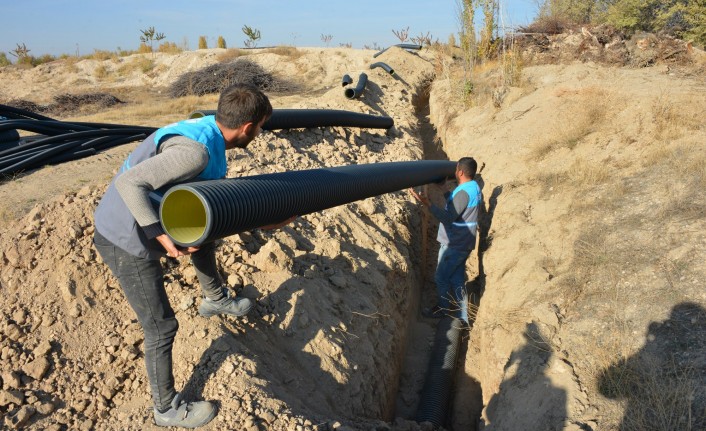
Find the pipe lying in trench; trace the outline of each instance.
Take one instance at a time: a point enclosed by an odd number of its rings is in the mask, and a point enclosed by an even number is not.
[[[411,44],[406,44],[402,43],[400,44],[392,45],[403,49],[419,50],[423,49],[421,45]],[[391,47],[389,47],[380,51],[373,55],[373,58],[376,58],[383,53],[389,49]]]
[[[394,75],[394,71],[390,66],[383,62],[377,62],[370,65],[370,69],[375,69],[373,68],[379,67],[383,68],[385,71],[391,75]]]
[[[301,128],[328,127],[349,127],[372,128],[387,129],[393,126],[395,121],[390,117],[365,114],[342,110],[318,109],[274,109],[271,117],[263,124],[262,130],[290,129]],[[215,115],[216,110],[200,110],[190,113],[189,118],[198,118],[210,115]]]
[[[352,99],[360,97],[364,91],[368,80],[367,74],[361,73],[359,76],[358,82],[355,88],[349,88],[345,89],[344,94],[348,99]]]
[[[443,426],[448,413],[452,390],[457,359],[459,353],[461,326],[459,319],[446,316],[439,321],[436,332],[430,360],[416,415],[416,422],[429,422],[436,426]]]
[[[293,216],[300,216],[355,201],[420,185],[439,182],[454,175],[456,162],[432,160],[426,161],[393,162],[345,166],[259,175],[248,177],[179,184],[168,189],[161,200],[159,208],[160,222],[165,232],[179,246],[194,246],[262,226],[281,222]]]
[[[352,84],[353,80],[351,76],[347,74],[346,74],[344,75],[343,75],[341,84],[344,87],[348,85]]]

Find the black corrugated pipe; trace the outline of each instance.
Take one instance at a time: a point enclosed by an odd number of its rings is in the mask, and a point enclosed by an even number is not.
[[[391,75],[395,73],[393,69],[390,66],[383,62],[377,62],[370,65],[370,69],[375,69],[373,68],[379,67],[383,68],[385,71]]]
[[[460,320],[447,316],[439,321],[424,386],[422,390],[416,416],[416,422],[429,422],[436,426],[443,426],[448,413],[457,359],[459,351],[461,327]]]
[[[166,191],[159,207],[160,220],[164,230],[176,244],[183,246],[194,246],[262,226],[280,222],[294,216],[300,216],[366,198],[425,184],[439,182],[454,175],[456,162],[432,160],[426,161],[394,162],[336,167],[268,174],[239,178],[189,183],[174,186]]]
[[[262,126],[262,130],[292,129],[297,128],[330,127],[351,127],[388,129],[394,125],[394,120],[390,117],[364,114],[356,112],[341,110],[319,109],[274,109],[271,118]],[[215,115],[216,110],[199,110],[191,113],[188,118],[198,118],[210,115]]]
[[[348,85],[352,84],[353,81],[351,76],[347,74],[344,74],[342,78],[342,86],[344,87]]]
[[[345,96],[349,99],[359,98],[363,93],[366,86],[368,77],[366,73],[361,73],[358,78],[358,82],[355,88],[346,88],[344,92]]]
[[[406,44],[402,43],[400,44],[393,45],[393,46],[405,49],[421,50],[422,46],[421,45],[411,44]],[[389,49],[391,47],[389,47],[380,51],[373,55],[374,59],[380,55]]]

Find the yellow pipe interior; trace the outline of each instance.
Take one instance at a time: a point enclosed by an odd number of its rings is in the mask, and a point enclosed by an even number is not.
[[[204,235],[207,224],[207,218],[206,209],[203,203],[196,194],[187,190],[180,189],[168,194],[163,200],[161,208],[161,217],[163,226],[167,234],[174,240],[181,243],[188,244],[194,243]]]

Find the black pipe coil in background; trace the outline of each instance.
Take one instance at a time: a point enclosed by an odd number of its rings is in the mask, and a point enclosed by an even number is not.
[[[16,129],[11,129],[7,130],[0,130],[0,146],[7,144],[18,144],[19,140],[20,140],[20,136]]]
[[[0,105],[0,155],[0,175],[14,174],[21,171],[77,159],[94,154],[98,151],[135,141],[141,141],[157,129],[152,127],[134,126],[100,123],[74,122],[63,122],[26,110],[5,105]],[[20,136],[19,130],[35,133],[35,135]]]
[[[370,69],[373,69],[379,67],[383,68],[385,71],[391,75],[395,73],[393,69],[390,66],[383,62],[377,62],[370,65]]]
[[[416,422],[429,422],[438,427],[443,426],[448,414],[448,409],[450,404],[456,366],[459,352],[461,328],[460,320],[449,316],[446,316],[439,320],[424,385],[421,394],[416,416]]]
[[[274,109],[271,117],[263,124],[262,130],[268,130],[325,127],[349,127],[372,128],[388,129],[394,125],[394,121],[391,117],[365,114],[361,113],[342,110],[320,109]],[[192,112],[188,118],[197,118],[210,115],[215,115],[216,110],[198,110]]]
[[[364,91],[368,80],[368,75],[362,72],[359,76],[358,81],[355,88],[346,88],[344,91],[345,96],[349,99],[352,99],[360,97]]]
[[[238,178],[180,184],[167,190],[160,204],[160,220],[165,231],[169,235],[170,226],[165,226],[163,215],[171,210],[170,195],[181,190],[186,190],[196,195],[203,204],[207,215],[207,225],[201,237],[192,242],[185,243],[172,238],[178,245],[187,246],[197,245],[269,224],[278,223],[291,217],[303,215],[359,200],[416,186],[439,182],[454,176],[456,162],[432,160],[426,161],[392,162],[345,166],[267,174]],[[188,207],[179,211],[189,211]]]

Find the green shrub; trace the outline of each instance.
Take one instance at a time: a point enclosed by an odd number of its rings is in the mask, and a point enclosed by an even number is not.
[[[0,52],[0,67],[4,67],[10,65],[11,65],[11,61],[7,58],[7,56],[5,52]]]

